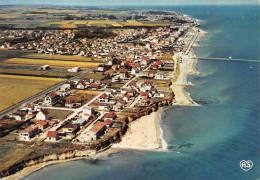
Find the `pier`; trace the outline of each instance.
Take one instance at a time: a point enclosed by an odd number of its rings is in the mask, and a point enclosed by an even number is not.
[[[239,59],[225,58],[217,58],[203,57],[197,57],[198,60],[202,60],[215,61],[228,61],[243,62],[251,62],[260,63],[260,60],[243,59]]]

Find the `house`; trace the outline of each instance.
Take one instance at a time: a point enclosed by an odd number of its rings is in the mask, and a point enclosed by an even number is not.
[[[142,100],[143,99],[147,97],[149,97],[149,93],[147,92],[142,92],[141,95]]]
[[[147,97],[146,97],[142,99],[141,98],[140,105],[145,105],[143,106],[148,105],[149,105],[150,101],[151,100]]]
[[[100,96],[99,97],[99,102],[101,103],[105,103],[109,102],[109,96],[105,93],[104,93]]]
[[[95,140],[99,139],[100,136],[103,135],[104,132],[106,128],[106,124],[102,122],[99,121],[95,123],[93,127],[92,127],[90,131],[88,131],[87,136],[88,136],[90,140]]]
[[[129,101],[129,100],[131,96],[130,94],[127,94],[123,96],[123,100],[128,101]]]
[[[105,69],[104,65],[100,65],[97,67],[97,71],[102,72],[106,71],[105,70]]]
[[[49,118],[49,112],[45,109],[41,109],[37,114],[35,118],[37,120],[48,120]]]
[[[19,138],[22,140],[29,140],[39,133],[40,131],[38,127],[39,126],[35,126],[33,127],[29,127],[19,133]]]
[[[65,107],[71,108],[75,105],[75,101],[71,99],[66,99],[65,103]]]
[[[93,89],[97,89],[95,90],[100,89],[100,84],[99,84],[95,83],[97,84],[92,84],[91,87]]]
[[[25,105],[23,109],[23,110],[34,111],[35,107],[33,104],[29,103]]]
[[[48,123],[46,121],[40,120],[42,121],[39,121],[38,125],[39,123],[39,129],[42,131],[48,127]]]
[[[120,73],[119,75],[120,79],[124,79],[128,77],[128,70],[126,69],[122,69],[121,68]]]
[[[46,96],[44,101],[45,101],[46,104],[52,104],[56,101],[58,101],[56,100],[60,97],[55,93],[57,92],[52,92],[50,93]]]
[[[137,81],[131,81],[128,85],[128,86],[133,87],[137,87]]]
[[[104,120],[110,119],[111,120],[115,120],[117,116],[116,113],[112,112],[109,112],[111,113],[107,113],[105,116],[105,119]]]
[[[79,127],[78,125],[69,123],[65,125],[62,129],[63,132],[66,133],[73,133],[77,131],[78,131]]]
[[[76,120],[74,124],[78,125],[83,126],[86,124],[86,119],[79,119],[77,120]]]
[[[80,67],[74,67],[70,69],[68,69],[68,72],[74,72],[72,73],[79,72],[80,71]]]
[[[157,72],[155,75],[155,79],[165,79],[165,77],[164,72]]]
[[[124,107],[120,104],[118,103],[112,106],[114,107],[112,109],[115,111],[121,111],[123,108]]]
[[[99,110],[110,110],[110,105],[106,104],[100,104],[99,106]]]
[[[47,136],[47,140],[55,142],[56,141],[59,139],[59,133],[56,131],[48,131]]]
[[[107,127],[111,127],[113,125],[113,121],[109,119],[105,120],[104,122]]]
[[[118,103],[124,107],[126,107],[126,101],[124,100],[119,100]]]
[[[127,93],[131,95],[131,96],[135,96],[137,93],[138,92],[134,89],[130,89],[130,91],[129,89]]]
[[[91,116],[94,115],[94,111],[95,112],[93,107],[89,106],[85,106],[83,109],[83,115],[87,116]]]
[[[86,83],[84,81],[80,81],[78,85],[75,87],[78,89],[86,89],[88,87]]]
[[[45,71],[51,68],[50,67],[49,65],[44,65],[42,66],[41,66],[37,69],[40,70]]]
[[[66,83],[60,87],[60,91],[65,92],[71,89],[73,84],[73,81],[72,83],[71,81]]]

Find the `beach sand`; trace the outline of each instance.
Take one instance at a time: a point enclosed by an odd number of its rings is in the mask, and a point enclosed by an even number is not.
[[[150,115],[144,116],[130,123],[129,128],[126,133],[123,137],[121,142],[112,146],[113,148],[126,149],[147,150],[157,150],[161,148],[160,130],[158,126],[158,122],[157,119],[161,111],[161,110],[156,111],[158,112],[152,112]]]

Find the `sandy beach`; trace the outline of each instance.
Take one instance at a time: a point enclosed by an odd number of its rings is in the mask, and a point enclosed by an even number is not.
[[[162,147],[161,143],[160,134],[160,130],[158,126],[158,122],[157,120],[161,110],[156,111],[158,112],[154,112],[149,115],[145,116],[142,117],[130,123],[129,128],[126,133],[123,137],[121,142],[112,146],[113,148],[126,149],[147,150],[158,150]]]

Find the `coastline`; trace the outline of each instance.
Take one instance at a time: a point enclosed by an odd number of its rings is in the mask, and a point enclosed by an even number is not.
[[[163,109],[159,108],[156,112],[152,112],[151,114],[144,116],[134,121],[129,124],[129,128],[125,135],[122,137],[122,141],[120,143],[114,144],[106,150],[98,153],[91,156],[92,159],[98,159],[105,158],[109,155],[117,152],[120,150],[130,150],[153,151],[163,151],[167,150],[167,142],[163,138],[163,132],[160,123],[161,113]],[[173,102],[173,105],[179,105],[190,106],[199,105],[193,101],[189,94],[185,90],[184,88],[193,85],[187,81],[187,76],[200,73],[196,69],[197,59],[193,57],[195,56],[192,47],[187,56],[187,63],[181,63],[177,58],[173,58],[177,66],[176,71],[173,72],[171,77],[172,83],[171,88],[175,94],[175,102]],[[38,164],[25,168],[10,176],[2,178],[8,180],[21,179],[45,167],[52,165],[61,163],[65,163],[77,160],[86,159],[86,157],[77,157],[71,159],[50,161]],[[207,32],[200,30],[201,32],[195,42],[197,43],[199,37],[203,37]],[[140,138],[141,136],[146,138]],[[194,44],[191,46],[194,47]],[[142,131],[139,130],[142,129]]]

